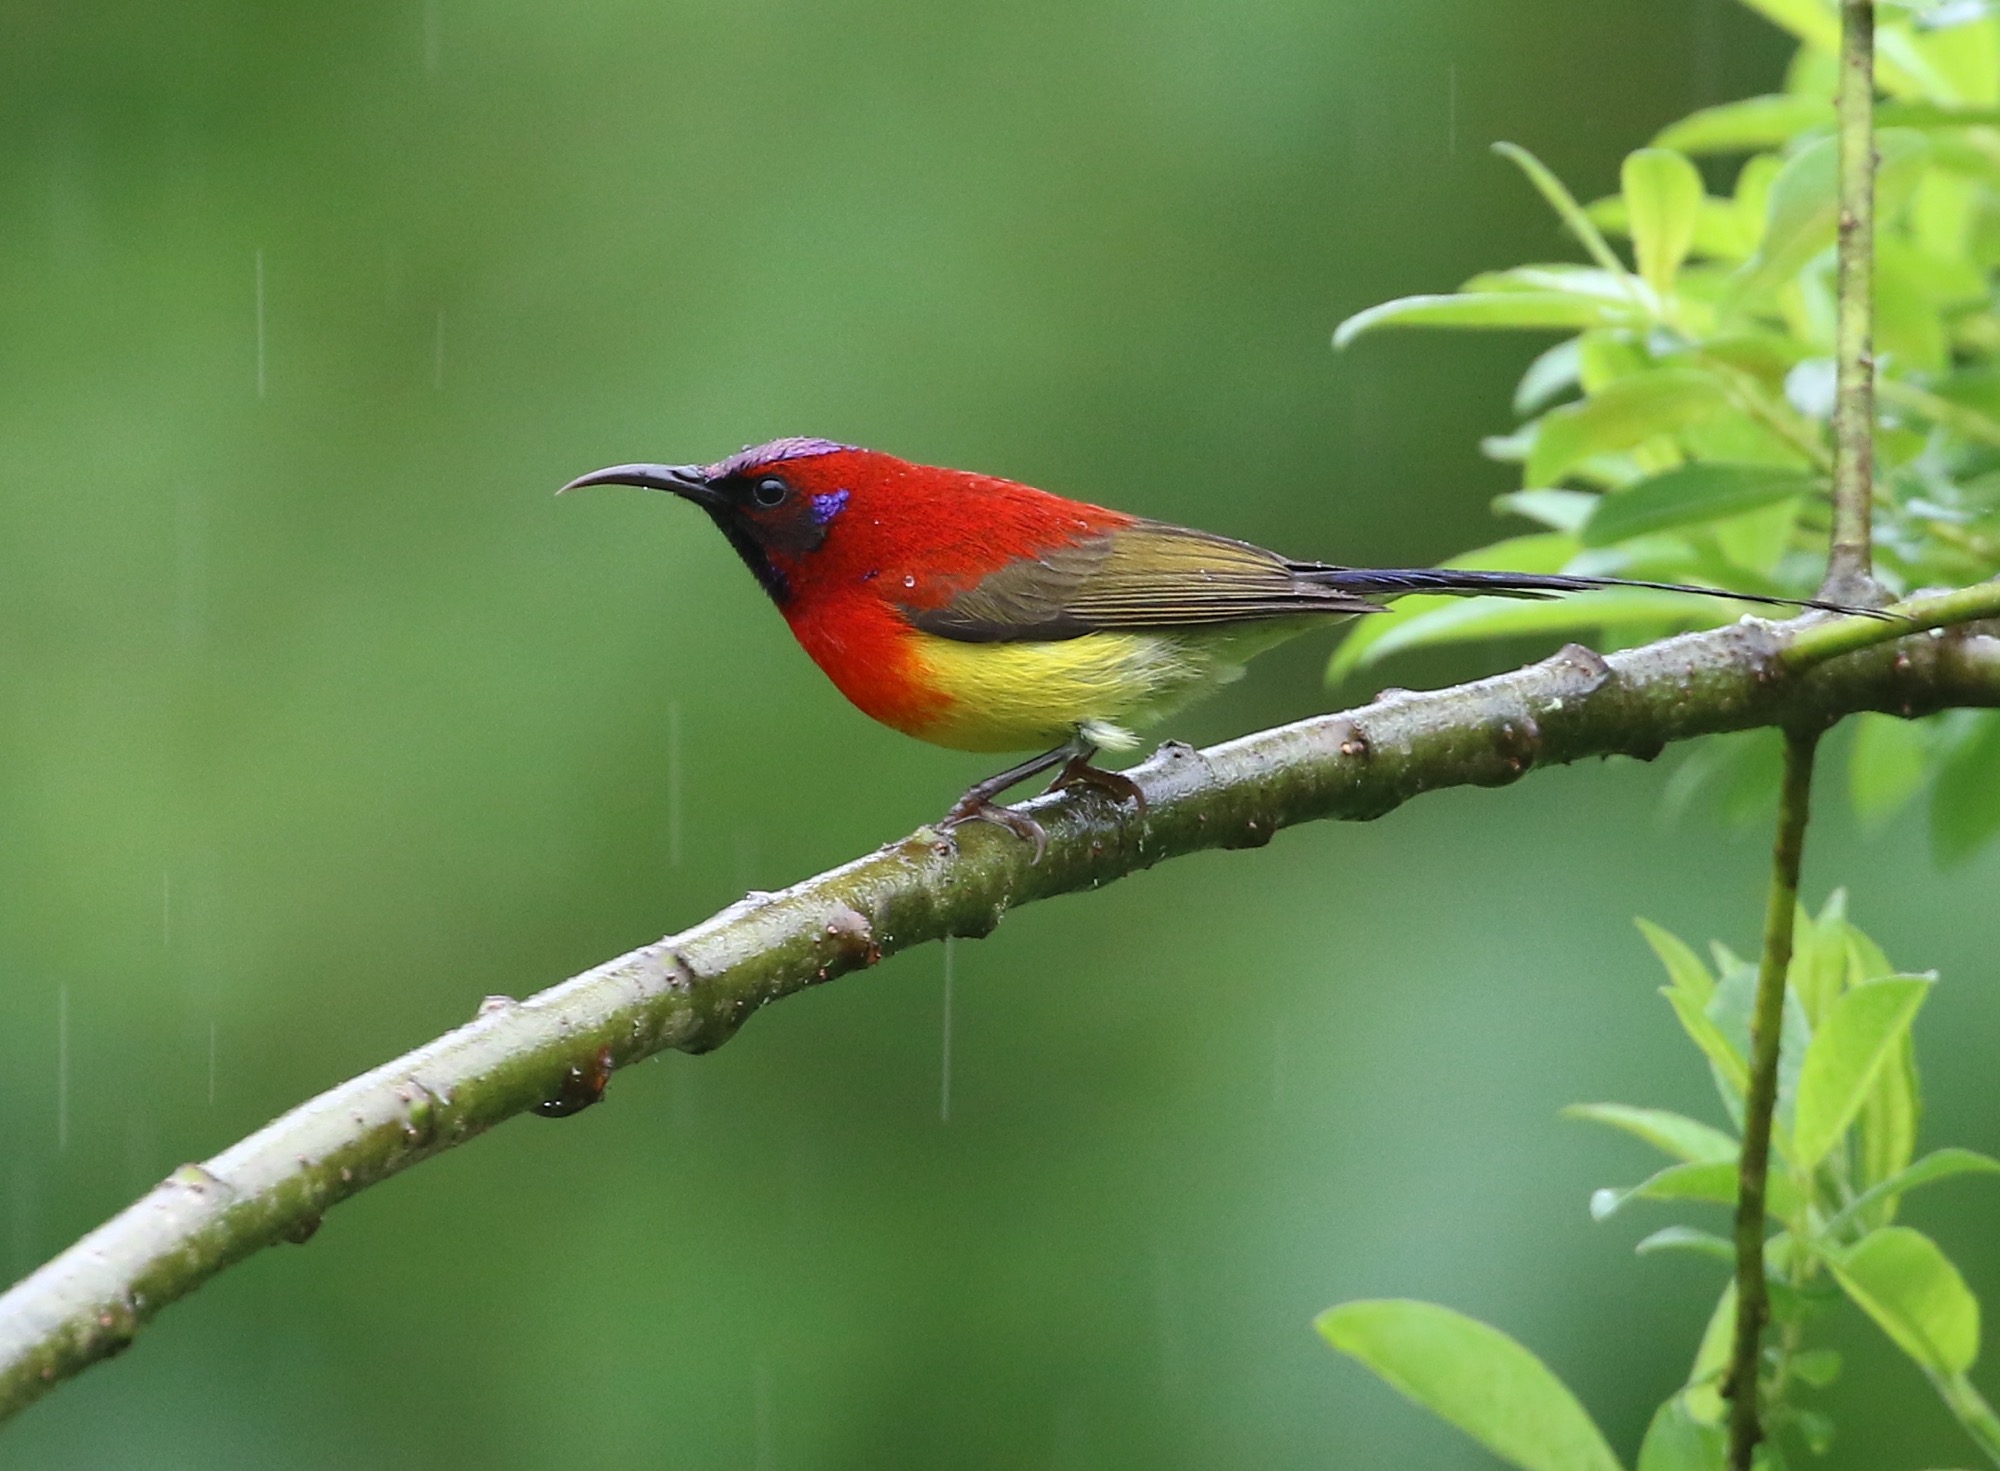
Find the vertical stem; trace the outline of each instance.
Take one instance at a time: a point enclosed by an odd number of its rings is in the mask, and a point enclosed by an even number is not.
[[[1771,883],[1751,1031],[1750,1079],[1746,1100],[1735,1231],[1737,1298],[1734,1344],[1724,1392],[1731,1398],[1729,1433],[1731,1471],[1749,1471],[1754,1450],[1762,1436],[1758,1401],[1761,1335],[1769,1314],[1763,1253],[1769,1152],[1776,1097],[1786,978],[1793,949],[1793,929],[1817,735],[1788,732]]]
[[[1838,271],[1837,380],[1835,410],[1834,518],[1824,596],[1853,601],[1873,592],[1871,535],[1874,405],[1872,326],[1874,303],[1874,0],[1841,0],[1842,38],[1838,86]]]

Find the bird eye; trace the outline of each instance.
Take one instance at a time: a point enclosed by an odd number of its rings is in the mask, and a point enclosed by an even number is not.
[[[752,489],[751,498],[757,507],[765,509],[775,508],[783,502],[789,493],[789,487],[783,480],[773,477],[768,477],[758,481]]]

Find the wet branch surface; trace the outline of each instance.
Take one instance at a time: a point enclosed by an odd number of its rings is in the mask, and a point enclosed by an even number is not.
[[[1508,785],[1534,768],[1620,754],[1649,760],[1674,740],[1759,726],[1816,732],[1859,710],[1918,716],[1953,706],[2000,706],[2000,627],[1980,625],[1911,634],[1908,625],[1837,619],[1791,626],[1750,620],[1603,658],[1574,644],[1539,665],[1432,693],[1387,692],[1368,705],[1247,736],[1203,751],[1171,744],[1130,772],[1147,798],[1143,817],[1092,792],[1043,798],[1028,806],[1050,836],[1046,858],[1032,865],[1028,845],[995,827],[971,823],[954,842],[929,829],[775,894],[751,896],[691,929],[637,949],[521,1002],[496,998],[465,1026],[314,1098],[203,1164],[183,1166],[150,1193],[0,1296],[0,1419],[128,1343],[159,1310],[265,1245],[309,1238],[329,1208],[370,1185],[527,1111],[561,1115],[596,1101],[614,1071],[667,1048],[701,1052],[723,1044],[761,1006],[927,941],[988,935],[1010,907],[1102,885],[1170,858],[1207,849],[1263,846],[1281,828],[1318,819],[1372,820],[1430,789]],[[1925,616],[1938,623],[2000,616],[2000,581],[1931,600]]]

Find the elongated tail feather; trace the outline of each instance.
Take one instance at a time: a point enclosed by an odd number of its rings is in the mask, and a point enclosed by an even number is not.
[[[1621,587],[1682,593],[1767,606],[1803,608],[1889,620],[1897,616],[1880,610],[1815,599],[1799,599],[1751,594],[1690,584],[1618,578],[1457,569],[1375,569],[1298,566],[1295,571],[1303,579],[1373,599],[1421,593],[1467,596],[1486,595],[1544,599],[1566,593]]]

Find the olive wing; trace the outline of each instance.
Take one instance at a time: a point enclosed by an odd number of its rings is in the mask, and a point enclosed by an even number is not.
[[[1171,524],[1143,520],[1007,564],[938,607],[903,609],[912,624],[926,632],[967,642],[1045,641],[1072,638],[1099,631],[1188,628],[1309,615],[1348,616],[1381,610],[1367,598],[1314,579],[1333,569],[1292,561],[1251,544]]]

